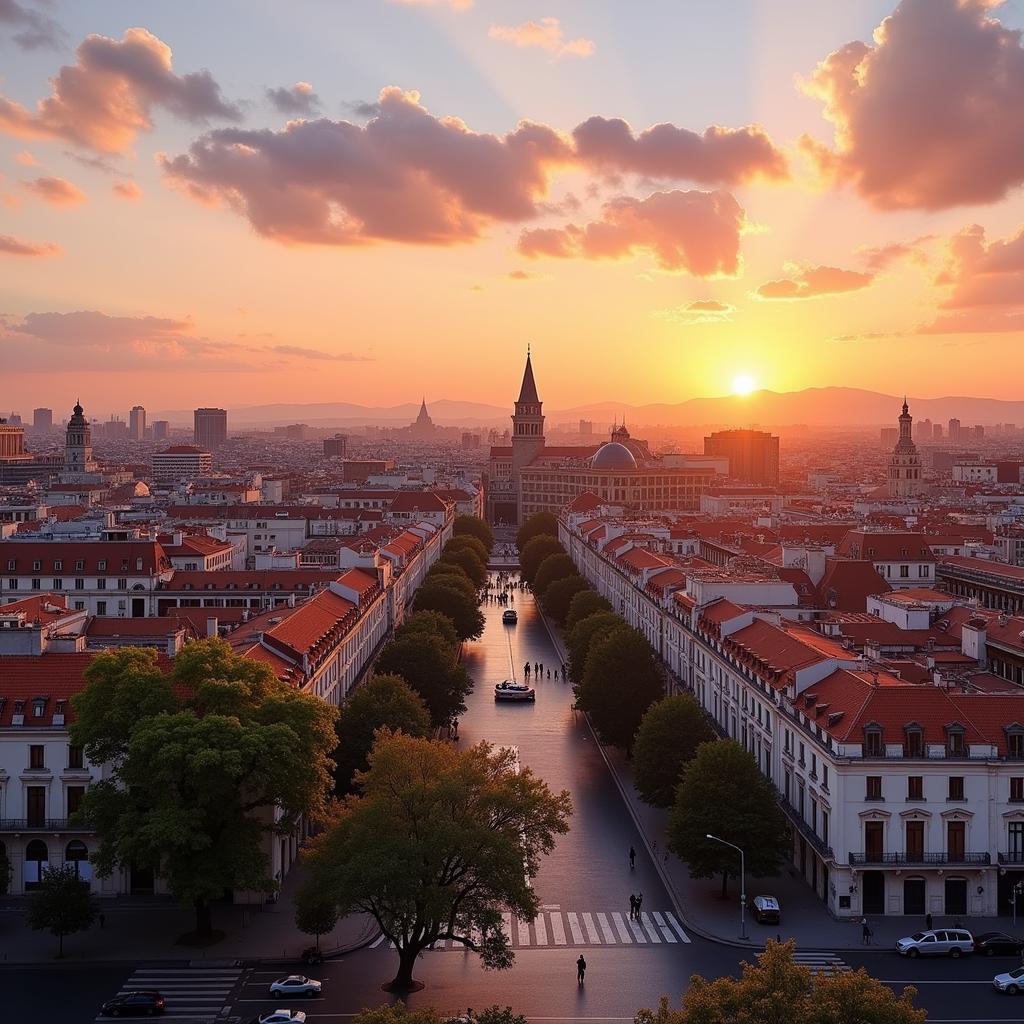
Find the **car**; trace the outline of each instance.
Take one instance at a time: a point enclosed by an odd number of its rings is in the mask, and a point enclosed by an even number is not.
[[[531,702],[535,701],[536,694],[534,689],[524,684],[520,684],[510,680],[505,680],[494,687],[495,701],[526,701]]]
[[[518,621],[518,616],[515,609],[506,609],[503,613],[502,620],[503,624],[510,624],[515,625]]]
[[[936,929],[917,933],[897,940],[896,947],[897,952],[911,958],[927,955],[948,955],[954,958],[971,953],[974,949],[974,939],[969,931],[962,929]]]
[[[275,1010],[261,1014],[253,1024],[303,1024],[306,1020],[306,1013],[300,1010],[282,1009]]]
[[[290,975],[271,983],[269,990],[270,996],[281,995],[301,995],[309,997],[314,997],[322,993],[322,985],[320,981],[301,975]]]
[[[1016,995],[1024,991],[1024,965],[1005,973],[998,975],[993,978],[993,985],[996,990],[1011,995]]]
[[[757,922],[764,924],[779,924],[781,909],[778,901],[775,897],[767,895],[753,897],[753,915]]]
[[[997,932],[987,932],[974,936],[974,947],[975,951],[987,956],[1002,955],[1019,955],[1024,949],[1024,939],[1013,937],[1005,933]]]
[[[132,990],[120,993],[103,1004],[101,1008],[101,1014],[112,1017],[129,1016],[145,1016],[163,1013],[165,1008],[165,997],[157,990]]]

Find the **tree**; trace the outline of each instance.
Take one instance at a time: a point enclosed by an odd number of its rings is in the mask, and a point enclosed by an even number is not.
[[[460,592],[469,601],[476,604],[478,600],[477,589],[462,568],[454,563],[438,561],[427,573],[423,585],[430,584],[438,584],[447,586]]]
[[[525,547],[520,549],[520,570],[523,578],[531,587],[537,570],[544,559],[553,554],[564,553],[563,547],[554,536],[542,535],[533,538]]]
[[[439,636],[452,650],[453,656],[457,654],[459,643],[459,639],[451,619],[439,612],[426,610],[414,612],[405,618],[403,623],[394,630],[394,638],[399,639],[414,635],[427,634]]]
[[[586,662],[583,677],[577,688],[578,703],[589,715],[596,731],[602,741],[630,751],[636,731],[647,709],[664,696],[664,681],[662,671],[655,661],[651,647],[643,636],[623,623],[608,634],[593,641]]]
[[[318,952],[320,948],[320,937],[330,933],[337,924],[339,917],[336,904],[330,900],[307,894],[297,902],[295,917],[296,926],[304,933],[313,935],[315,939],[315,946]]]
[[[676,790],[686,764],[692,759],[699,744],[715,740],[715,735],[700,704],[689,693],[666,698],[652,705],[645,714],[636,733],[633,752],[635,786],[644,801],[658,807],[669,807],[674,803]]]
[[[726,898],[728,877],[738,877],[740,869],[738,853],[705,837],[710,833],[743,849],[747,872],[756,877],[776,874],[789,845],[788,824],[777,803],[774,787],[762,774],[752,756],[737,742],[729,739],[701,744],[683,773],[669,821],[668,840],[670,849],[686,862],[692,878],[709,878],[720,873],[722,877],[722,897]]]
[[[411,1010],[400,1000],[393,1004],[384,1004],[374,1007],[365,1008],[353,1018],[352,1024],[445,1024],[446,1018],[433,1006],[421,1007]]]
[[[91,928],[99,913],[97,901],[91,892],[88,881],[80,879],[74,865],[65,866],[45,869],[39,887],[28,897],[27,920],[32,930],[49,930],[58,940],[58,959],[63,957],[63,937]]]
[[[525,1016],[514,1012],[510,1006],[500,1007],[495,1004],[481,1010],[473,1015],[473,1019],[479,1024],[528,1024]]]
[[[569,609],[565,622],[565,629],[570,632],[580,621],[597,612],[608,612],[612,611],[610,603],[596,591],[588,588],[574,595],[570,603]]]
[[[452,550],[449,545],[444,551],[437,565],[452,564],[462,569],[473,584],[475,589],[481,588],[487,580],[488,574],[486,559],[481,559],[474,551],[466,549],[456,549]]]
[[[418,954],[439,939],[451,939],[480,954],[485,968],[510,968],[514,955],[502,925],[502,911],[510,911],[526,921],[535,918],[540,903],[529,881],[537,875],[541,857],[553,851],[556,836],[566,833],[572,804],[568,792],[555,795],[528,767],[516,772],[514,751],[482,743],[462,752],[449,744],[382,732],[371,754],[369,771],[357,778],[360,794],[350,796],[339,806],[328,828],[313,839],[306,859],[308,876],[304,889],[333,899],[342,915],[359,912],[371,915],[398,950],[399,966],[391,987],[404,991],[414,987],[413,970]]]
[[[154,651],[127,648],[98,655],[85,673],[86,686],[73,700],[75,715],[70,741],[83,747],[92,763],[109,763],[111,776],[90,786],[79,813],[98,834],[99,846],[91,858],[100,877],[108,876],[119,864],[133,864],[158,872],[182,903],[195,908],[197,937],[212,937],[210,903],[229,889],[275,890],[264,851],[266,834],[292,836],[301,816],[315,820],[325,813],[333,782],[330,755],[336,743],[335,710],[319,698],[279,681],[267,664],[237,656],[226,642],[217,638],[190,643],[179,652],[169,673],[161,670]]]
[[[556,516],[549,512],[541,512],[530,517],[517,531],[516,543],[520,553],[531,540],[539,536],[546,535],[557,539],[558,533],[558,521]]]
[[[442,727],[466,711],[464,699],[472,688],[472,681],[464,667],[457,663],[450,647],[438,636],[419,634],[391,640],[382,650],[375,667],[382,674],[390,673],[400,677],[419,695],[426,707],[433,727]]]
[[[571,602],[576,595],[583,591],[589,590],[589,583],[581,576],[574,574],[550,583],[545,589],[542,600],[544,611],[560,625],[565,623]]]
[[[355,771],[366,770],[375,732],[383,727],[415,736],[429,735],[432,723],[430,713],[422,697],[400,675],[374,675],[361,686],[357,687],[340,711],[336,726],[338,744],[334,754],[336,791],[342,793],[349,792]],[[406,636],[417,643],[427,634],[413,634]],[[436,634],[429,634],[439,640]]]
[[[531,583],[532,590],[539,598],[543,597],[548,586],[553,582],[578,574],[574,563],[569,555],[561,551],[546,557],[538,568]]]
[[[488,552],[494,547],[494,536],[490,525],[482,519],[469,515],[460,515],[455,518],[453,525],[453,536],[472,536],[480,540]]]
[[[634,1024],[758,1024],[925,1024],[927,1013],[913,1006],[916,989],[906,986],[899,995],[864,969],[840,973],[814,973],[794,961],[795,942],[779,943],[769,940],[763,953],[757,954],[757,965],[744,962],[740,979],[727,975],[708,981],[698,975],[693,976],[680,1010],[672,1010],[664,996],[657,1010],[643,1009],[635,1015]]]
[[[624,619],[612,612],[597,612],[580,621],[565,638],[569,655],[569,667],[571,676],[578,684],[583,678],[587,658],[593,641],[607,634],[618,627],[624,625]]]
[[[489,562],[490,551],[476,536],[464,534],[453,537],[444,548],[445,552],[464,550],[469,550],[476,554],[484,566]]]
[[[439,612],[451,619],[460,640],[464,641],[479,637],[483,631],[485,620],[475,598],[467,598],[465,594],[444,582],[432,580],[425,583],[417,590],[414,605],[414,610],[431,610]]]

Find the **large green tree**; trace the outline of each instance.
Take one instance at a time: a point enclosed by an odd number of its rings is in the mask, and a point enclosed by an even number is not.
[[[461,567],[452,562],[438,561],[428,572],[421,586],[429,584],[437,584],[447,586],[458,591],[470,602],[474,604],[478,602],[477,589]]]
[[[422,697],[400,675],[374,675],[356,688],[339,712],[336,728],[338,744],[334,754],[336,791],[343,794],[350,790],[355,772],[366,770],[375,732],[381,728],[416,736],[428,736],[432,725],[430,713]]]
[[[576,567],[570,556],[562,551],[546,557],[539,567],[531,582],[531,586],[535,594],[542,599],[548,587],[554,582],[578,574]]]
[[[522,578],[532,587],[536,573],[541,563],[549,556],[553,554],[565,554],[564,549],[555,536],[540,535],[530,540],[528,544],[520,550],[520,557],[519,561]]]
[[[689,693],[668,697],[654,704],[647,710],[636,733],[633,750],[634,780],[640,796],[648,803],[658,807],[670,807],[674,802],[676,789],[681,779],[684,767],[693,757],[699,745],[715,739],[715,734],[701,705]]]
[[[439,636],[451,649],[456,656],[459,645],[459,639],[451,619],[439,612],[433,611],[417,611],[407,616],[401,625],[396,628],[393,635],[396,640],[416,635],[426,634]]]
[[[308,873],[305,889],[332,898],[342,915],[358,912],[372,915],[398,951],[399,967],[391,986],[402,991],[414,987],[413,970],[418,955],[438,939],[451,939],[480,954],[485,967],[507,968],[515,958],[501,922],[503,910],[528,920],[535,917],[540,904],[530,881],[537,874],[542,856],[551,852],[557,836],[566,833],[572,805],[567,791],[556,796],[528,767],[517,771],[516,754],[509,748],[495,749],[484,742],[463,752],[449,744],[382,732],[371,754],[369,771],[357,779],[361,793],[349,796],[338,808],[328,828],[313,840],[306,862]]]
[[[99,655],[86,670],[86,686],[73,700],[75,715],[70,741],[83,747],[91,762],[109,764],[110,776],[88,788],[81,810],[82,818],[97,832],[99,843],[92,859],[101,878],[121,863],[155,870],[183,904],[194,907],[198,935],[211,935],[210,903],[229,889],[275,890],[265,851],[267,834],[291,836],[301,816],[322,817],[333,787],[331,753],[335,745],[335,708],[278,680],[267,664],[237,656],[224,640],[212,639],[190,643],[176,656],[170,672],[161,670],[154,651],[128,648]]]
[[[453,536],[444,549],[445,553],[462,550],[469,550],[475,553],[484,565],[488,563],[490,555],[489,549],[476,537],[468,534]]]
[[[416,593],[413,609],[437,611],[447,616],[452,622],[461,641],[478,638],[483,632],[485,621],[484,617],[475,598],[467,598],[463,592],[438,579],[433,579],[423,583]]]
[[[560,625],[564,625],[572,601],[576,595],[583,591],[589,590],[589,583],[581,576],[574,574],[554,581],[545,588],[542,600],[543,610]]]
[[[382,650],[375,667],[379,673],[398,676],[421,697],[428,711],[432,725],[440,728],[466,711],[464,699],[472,688],[472,680],[463,666],[458,663],[451,649],[438,635],[415,634],[390,641]]]
[[[906,986],[899,994],[861,968],[855,971],[835,973],[813,972],[794,961],[795,942],[791,941],[783,944],[769,940],[763,953],[757,954],[757,964],[744,962],[740,979],[728,974],[709,981],[697,974],[692,977],[679,1010],[670,1008],[667,998],[663,997],[657,1010],[643,1009],[635,1015],[634,1024],[925,1024],[927,1013],[913,1006],[916,989]]]
[[[333,931],[339,919],[338,907],[331,899],[325,899],[319,894],[305,892],[295,905],[295,924],[301,932],[314,936],[316,950],[320,951],[320,937]]]
[[[589,714],[596,731],[602,741],[630,751],[638,726],[649,707],[664,696],[664,677],[650,646],[642,635],[623,623],[606,636],[593,640],[582,677],[577,687],[578,704]]]
[[[97,900],[91,893],[89,883],[79,877],[73,864],[45,869],[38,888],[28,897],[27,920],[32,930],[48,930],[58,939],[58,958],[63,957],[63,943],[64,937],[90,928],[97,918],[99,911]]]
[[[479,540],[486,548],[488,552],[494,547],[494,536],[490,525],[478,517],[469,515],[460,515],[455,518],[453,525],[453,536],[472,536]]]
[[[589,616],[598,612],[612,612],[611,604],[595,590],[589,588],[579,592],[573,596],[565,622],[565,631],[570,631],[580,622]]]
[[[625,624],[623,619],[612,611],[594,613],[577,623],[573,629],[566,635],[566,644],[569,656],[569,668],[572,679],[578,683],[582,680],[591,646],[594,641],[609,634],[613,630]]]
[[[701,744],[682,774],[669,820],[668,841],[670,849],[686,863],[692,878],[708,878],[721,874],[723,899],[727,894],[728,878],[739,876],[740,862],[736,851],[707,838],[708,833],[744,849],[746,871],[755,877],[777,874],[789,845],[789,829],[785,818],[777,803],[774,787],[759,769],[753,757],[737,742],[729,739]]]
[[[531,517],[517,530],[516,544],[521,553],[529,542],[537,536],[546,535],[557,539],[558,533],[558,521],[556,516],[549,512],[540,512]]]
[[[476,589],[481,588],[487,580],[488,572],[485,559],[483,560],[472,550],[461,548],[452,549],[449,545],[443,552],[437,564],[439,565],[452,564],[462,569],[473,584]]]

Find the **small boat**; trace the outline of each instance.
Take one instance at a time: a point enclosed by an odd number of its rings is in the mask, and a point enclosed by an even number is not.
[[[495,701],[524,701],[531,702],[535,701],[535,689],[524,684],[517,683],[511,680],[505,680],[495,686],[494,691]]]
[[[502,620],[503,624],[517,624],[518,620],[518,616],[515,609],[506,609],[503,613]]]

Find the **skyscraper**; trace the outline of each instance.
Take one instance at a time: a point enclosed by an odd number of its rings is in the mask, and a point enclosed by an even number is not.
[[[727,430],[714,433],[704,438],[704,455],[728,457],[731,477],[742,482],[772,487],[779,484],[779,438],[767,432],[754,430]]]
[[[131,409],[129,418],[128,435],[130,440],[140,441],[145,438],[146,428],[146,411],[144,407],[137,405]]]
[[[227,437],[227,411],[219,408],[199,408],[194,411],[194,439],[196,444],[209,450],[223,444]]]
[[[951,418],[948,422],[948,435],[950,440],[956,442],[960,440],[961,426],[960,420],[957,418]]]
[[[53,414],[52,409],[41,407],[33,410],[33,429],[37,432],[47,432],[51,430],[53,425]]]
[[[166,440],[169,436],[169,422],[165,420],[158,420],[152,422],[153,438],[154,441]]]

